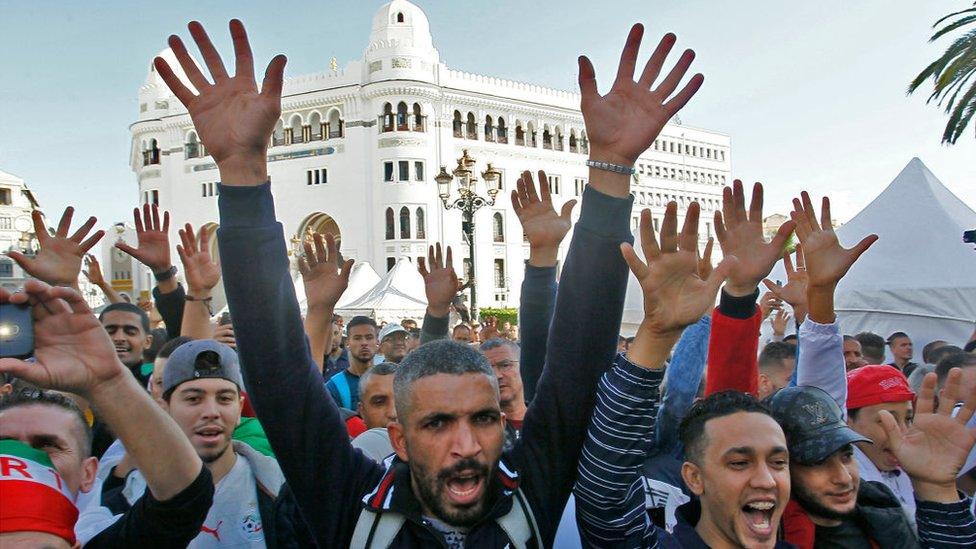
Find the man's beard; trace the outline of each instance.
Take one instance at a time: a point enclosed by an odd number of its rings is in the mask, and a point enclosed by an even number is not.
[[[206,465],[212,464],[219,459],[229,451],[232,451],[232,442],[228,439],[226,445],[222,448],[215,449],[212,453],[203,454],[198,452],[198,454],[202,462]]]
[[[793,483],[791,489],[791,495],[800,505],[805,510],[810,514],[818,517],[830,520],[843,520],[848,519],[854,516],[856,511],[856,506],[852,508],[850,512],[837,512],[823,505],[801,485],[798,483]]]
[[[448,469],[440,471],[435,477],[426,469],[416,465],[414,461],[408,462],[420,500],[436,517],[449,525],[464,528],[469,528],[475,525],[482,519],[486,509],[490,509],[489,502],[493,475],[489,468],[472,459],[464,459]],[[479,501],[467,508],[456,508],[452,510],[447,509],[439,495],[448,489],[446,485],[448,477],[463,470],[475,470],[485,477],[485,494]]]

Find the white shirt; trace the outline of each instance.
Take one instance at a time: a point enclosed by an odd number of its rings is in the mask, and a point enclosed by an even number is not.
[[[213,502],[200,533],[187,547],[195,549],[207,549],[244,547],[248,548],[265,547],[264,531],[258,507],[256,481],[247,459],[235,456],[236,460],[234,465],[228,473],[215,487]]]
[[[899,469],[890,472],[886,471],[880,471],[861,449],[854,445],[854,454],[859,466],[861,481],[875,481],[886,485],[894,494],[901,504],[902,509],[909,521],[913,530],[917,532],[917,528],[915,515],[916,511],[916,505],[912,483],[907,473]]]

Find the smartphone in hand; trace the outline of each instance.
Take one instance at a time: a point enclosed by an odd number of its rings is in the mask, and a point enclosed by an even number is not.
[[[0,358],[27,358],[33,354],[34,347],[33,320],[31,314],[30,306],[10,303],[0,304]]]

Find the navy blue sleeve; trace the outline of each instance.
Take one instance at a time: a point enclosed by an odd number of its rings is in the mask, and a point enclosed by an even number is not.
[[[522,285],[519,313],[519,331],[521,348],[520,359],[520,368],[526,402],[531,402],[534,397],[539,379],[542,373],[545,362],[547,337],[554,311],[556,294],[556,267],[536,267],[525,263],[525,274]]]
[[[601,376],[611,364],[615,351],[625,295],[628,270],[619,249],[620,242],[632,242],[629,224],[633,198],[614,198],[588,187],[583,195],[580,221],[576,225],[562,274],[551,327],[549,331],[545,364],[536,392],[525,417],[521,438],[512,453],[512,460],[524,473],[522,484],[539,526],[544,546],[551,545],[565,505],[575,482],[577,465],[595,399],[596,388]]]
[[[361,498],[375,486],[383,472],[383,467],[353,450],[338,409],[326,390],[310,353],[292,279],[282,225],[276,222],[270,183],[254,187],[220,186],[219,205],[221,226],[218,231],[223,277],[229,307],[234,320],[237,347],[248,393],[286,478],[320,547],[348,546],[361,508]]]
[[[976,546],[976,520],[971,509],[972,499],[968,497],[963,497],[959,501],[951,503],[939,503],[916,500],[916,517],[919,539],[923,547],[953,549]]]
[[[168,338],[172,339],[180,335],[186,294],[182,285],[177,285],[176,290],[166,293],[160,293],[158,286],[153,288],[152,293],[156,307],[159,312],[167,331]]]

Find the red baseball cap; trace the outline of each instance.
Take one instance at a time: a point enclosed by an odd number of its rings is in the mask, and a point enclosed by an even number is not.
[[[868,365],[847,372],[848,394],[846,408],[851,410],[882,403],[912,401],[916,395],[911,391],[905,376],[897,369],[888,365]]]

